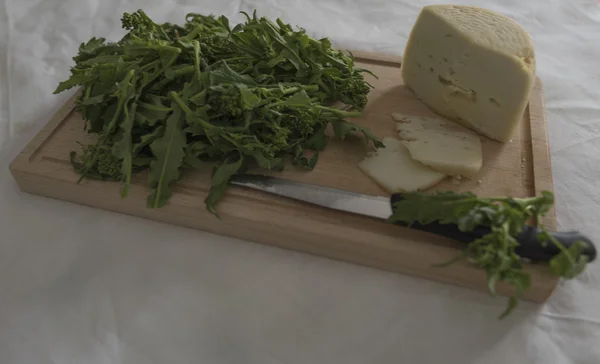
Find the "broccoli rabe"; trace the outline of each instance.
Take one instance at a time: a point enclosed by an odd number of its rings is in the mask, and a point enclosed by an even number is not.
[[[139,10],[133,13],[124,13],[121,20],[123,29],[129,30],[128,36],[133,35],[142,39],[154,39],[171,40],[163,27],[155,22],[150,18],[146,14],[143,10]]]
[[[215,113],[216,114],[236,117],[242,114],[243,110],[242,100],[240,98],[240,92],[238,88],[231,84],[227,84],[211,88],[208,97],[207,102]]]
[[[71,152],[71,162],[75,170],[81,173],[89,167],[86,177],[104,180],[119,180],[123,177],[121,170],[122,160],[116,157],[112,153],[112,147],[106,144],[92,144],[81,147],[83,148],[80,155],[75,152]]]
[[[273,170],[280,170],[291,155],[293,164],[313,169],[319,151],[327,144],[326,127],[332,125],[333,137],[343,138],[350,133],[360,133],[377,147],[382,146],[377,137],[364,128],[343,119],[359,116],[366,103],[370,87],[363,77],[363,71],[354,67],[354,58],[334,49],[328,39],[313,39],[306,32],[281,22],[247,15],[247,22],[231,27],[227,18],[188,13],[184,25],[156,23],[141,10],[122,15],[122,25],[129,33],[113,44],[100,38],[91,40],[80,47],[70,78],[59,85],[55,93],[81,84],[82,90],[78,97],[77,108],[87,125],[87,131],[98,136],[97,144],[83,148],[81,153],[72,153],[73,167],[84,177],[124,181],[123,197],[129,188],[132,173],[147,169],[152,192],[147,205],[154,208],[164,205],[172,195],[171,184],[183,176],[183,167],[204,168],[210,161],[217,166],[211,181],[211,190],[204,203],[211,212],[223,194],[231,176],[253,165]],[[331,106],[341,102],[348,111]]]
[[[340,97],[341,101],[347,104],[354,105],[359,109],[363,109],[366,105],[368,101],[368,95],[370,91],[370,87],[366,84],[362,76],[363,75],[359,75],[348,79],[340,85]]]
[[[314,134],[313,133],[324,123],[324,120],[320,119],[320,111],[312,109],[305,108],[303,109],[288,109],[283,118],[282,119],[282,124],[292,130],[292,135],[298,139],[303,140]]]

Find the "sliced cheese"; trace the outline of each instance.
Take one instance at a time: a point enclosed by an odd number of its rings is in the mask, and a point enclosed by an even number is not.
[[[431,109],[484,135],[502,142],[508,142],[522,118],[535,82],[535,52],[530,35],[511,19],[491,11],[476,7],[452,5],[431,5],[423,8],[411,32],[403,57],[401,72],[407,86]]]
[[[409,151],[412,158],[440,172],[450,175],[471,177],[477,174],[481,168],[483,163],[482,150],[480,138],[473,132],[453,122],[439,118],[412,116],[395,113],[391,116],[396,120],[400,138]]]
[[[413,192],[427,189],[441,182],[447,175],[436,171],[412,159],[408,151],[401,141],[395,138],[385,137],[382,141],[385,147],[378,149],[359,163],[359,168],[366,174],[382,187],[390,193],[405,192]]]

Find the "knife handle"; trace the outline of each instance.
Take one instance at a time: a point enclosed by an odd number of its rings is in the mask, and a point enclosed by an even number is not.
[[[544,247],[539,240],[538,235],[541,231],[538,227],[530,225],[526,225],[516,239],[519,245],[515,250],[516,254],[523,258],[526,258],[534,262],[548,262],[556,255],[560,253],[560,249],[550,240]],[[418,230],[424,231],[449,238],[467,244],[491,232],[490,228],[480,226],[471,231],[461,231],[456,224],[443,224],[436,222],[425,224],[415,223],[409,225],[404,223],[396,223],[396,224]],[[596,259],[597,253],[595,246],[589,238],[576,231],[568,231],[564,232],[550,232],[550,235],[560,242],[564,247],[568,249],[577,241],[584,243],[583,254],[588,256],[590,262]],[[392,203],[401,199],[401,194],[394,194],[391,199]]]

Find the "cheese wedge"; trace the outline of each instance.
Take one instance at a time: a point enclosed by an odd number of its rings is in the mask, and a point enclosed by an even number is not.
[[[453,122],[440,118],[436,118],[413,116],[395,113],[391,116],[396,120],[400,138],[413,159],[447,175],[471,177],[477,174],[481,168],[483,163],[482,148],[480,138],[473,132]]]
[[[385,137],[382,141],[385,147],[378,149],[359,163],[359,168],[383,188],[390,193],[405,192],[413,192],[427,189],[441,182],[447,175],[436,171],[412,159],[408,151],[401,141],[395,138]]]
[[[433,110],[478,132],[493,139],[503,142],[508,142],[522,118],[535,82],[535,51],[530,35],[515,22],[507,17],[485,9],[469,6],[447,5],[431,5],[423,8],[411,32],[404,52],[401,73],[406,84],[419,98]]]

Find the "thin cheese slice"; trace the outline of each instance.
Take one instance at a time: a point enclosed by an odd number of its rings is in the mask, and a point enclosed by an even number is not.
[[[414,160],[406,148],[401,141],[395,138],[385,137],[382,141],[386,148],[380,148],[371,155],[367,157],[359,163],[359,168],[377,183],[390,193],[419,191],[427,189],[441,182],[447,175],[436,171]]]
[[[438,113],[493,139],[503,142],[508,142],[522,118],[536,79],[536,61],[533,43],[528,33],[514,21],[500,14],[476,6],[429,5],[423,8],[411,32],[404,53],[401,72],[406,85],[426,104]]]
[[[481,168],[483,163],[481,141],[475,133],[453,122],[439,118],[412,116],[394,113],[393,118],[398,121],[397,126],[400,138],[409,151],[412,158],[438,171],[449,175],[471,177],[477,174]]]

